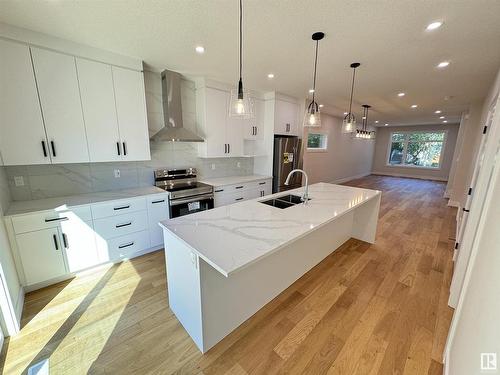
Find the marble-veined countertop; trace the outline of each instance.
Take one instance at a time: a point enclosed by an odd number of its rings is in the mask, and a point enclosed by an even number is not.
[[[135,197],[161,193],[165,193],[165,191],[155,186],[147,186],[145,187],[98,192],[75,195],[34,200],[20,201],[12,201],[4,215],[9,216],[23,214],[40,211],[51,210],[62,206],[73,207],[94,203]]]
[[[332,221],[367,201],[379,195],[380,191],[323,183],[309,185],[309,195],[311,199],[306,206],[301,204],[281,210],[258,202],[290,193],[300,196],[305,188],[296,189],[209,210],[164,221],[159,224],[189,246],[205,261],[224,275],[227,276],[307,234],[317,227]]]
[[[258,175],[249,175],[247,176],[232,176],[228,177],[210,178],[200,178],[199,181],[215,187],[230,185],[255,181],[267,179],[272,179],[272,176]]]

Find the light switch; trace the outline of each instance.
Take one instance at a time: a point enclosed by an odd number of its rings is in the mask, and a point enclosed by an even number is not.
[[[114,177],[116,178],[120,178],[120,171],[119,169],[115,169],[114,172]]]
[[[15,186],[24,186],[25,184],[24,185],[24,180],[23,176],[15,176],[14,179]]]

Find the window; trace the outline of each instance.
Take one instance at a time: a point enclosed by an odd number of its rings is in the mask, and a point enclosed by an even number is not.
[[[389,146],[388,164],[394,166],[422,167],[423,168],[439,168],[441,163],[441,156],[445,141],[445,132],[399,132],[391,133],[390,145]]]
[[[310,150],[326,150],[327,148],[327,135],[325,134],[313,133],[309,133],[308,136],[307,145],[307,149]]]

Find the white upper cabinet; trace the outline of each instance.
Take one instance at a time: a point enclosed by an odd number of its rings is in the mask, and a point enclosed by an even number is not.
[[[253,98],[254,113],[255,117],[246,121],[244,128],[244,138],[248,140],[262,140],[264,137],[264,126],[265,104],[264,100]]]
[[[89,156],[86,135],[80,98],[79,88],[75,62],[75,57],[47,50],[32,47],[31,51],[38,90],[52,163],[68,163],[89,162]]]
[[[281,135],[289,135],[298,136],[298,104],[279,99],[276,99],[274,104],[274,133]]]
[[[37,93],[35,80],[31,62],[29,46],[11,42],[0,39],[0,114],[1,118],[0,131],[0,150],[4,165],[46,164],[50,163],[44,127]],[[43,147],[45,147],[45,155]]]
[[[122,160],[121,151],[121,143],[117,120],[113,82],[112,69],[110,65],[84,59],[76,58],[81,97],[87,135],[89,153],[91,162],[119,161]]]
[[[119,130],[121,141],[121,151],[123,160],[151,160],[149,141],[149,136],[146,112],[144,78],[143,74],[144,73],[112,66],[116,108]]]

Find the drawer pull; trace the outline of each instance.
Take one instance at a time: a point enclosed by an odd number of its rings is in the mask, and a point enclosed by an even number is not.
[[[235,189],[240,189],[244,187],[245,186],[236,186]]]
[[[53,234],[53,240],[54,242],[55,250],[59,250],[59,247],[57,239],[57,235]]]
[[[127,206],[114,207],[114,210],[121,210],[130,208],[130,205],[125,205]]]
[[[235,201],[239,201],[245,199],[242,197],[238,198],[236,198]]]
[[[165,200],[164,199],[160,200],[152,201],[152,204],[155,204],[165,202]]]
[[[259,185],[263,185],[267,183],[265,182],[259,182]]]
[[[65,221],[69,219],[66,217],[59,217],[61,218],[57,218],[45,219],[45,222],[49,222],[60,221]]]
[[[127,222],[129,223],[118,224],[114,227],[119,228],[131,225],[133,223],[131,222]]]
[[[225,190],[223,189],[219,189],[217,190],[213,191],[215,192],[222,192]]]
[[[65,248],[68,249],[69,247],[69,243],[67,237],[68,236],[64,233],[62,233],[63,243]]]
[[[120,245],[117,247],[120,249],[132,246],[132,244],[133,246],[135,242],[133,241],[131,242],[126,244]]]

